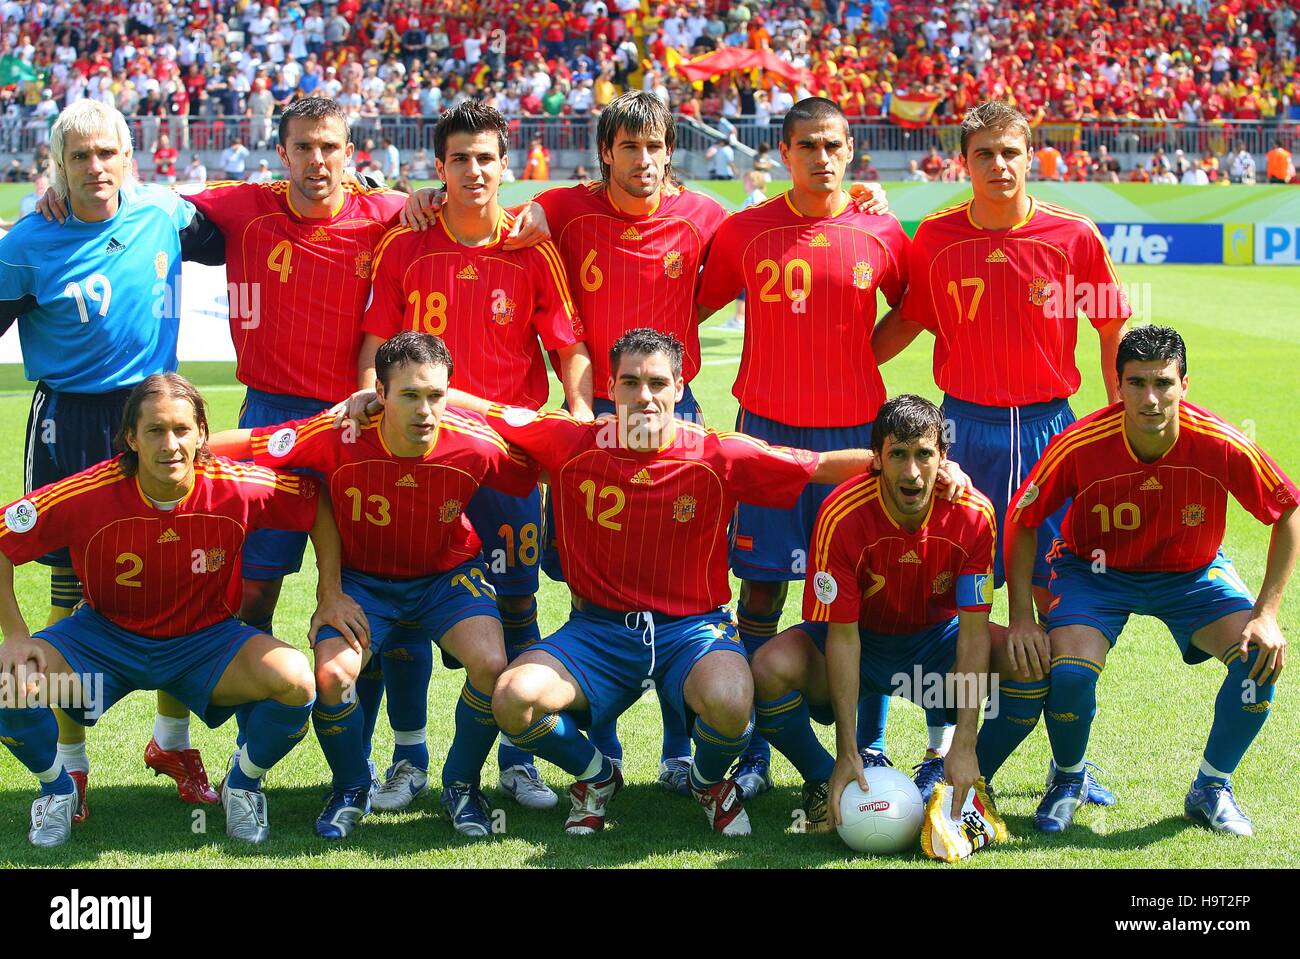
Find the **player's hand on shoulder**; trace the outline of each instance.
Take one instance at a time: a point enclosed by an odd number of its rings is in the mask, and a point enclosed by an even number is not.
[[[858,211],[864,214],[873,215],[884,215],[890,213],[890,207],[887,195],[883,187],[877,183],[868,183],[854,182],[849,188],[849,193]]]
[[[595,422],[597,418],[593,410],[585,405],[575,405],[571,412],[572,417],[581,423],[590,423]],[[613,414],[605,414],[609,416]]]
[[[973,484],[958,462],[948,458],[939,469],[936,481],[936,489],[944,498],[950,501],[954,500],[963,492],[973,488]]]
[[[354,651],[360,653],[370,645],[370,630],[366,614],[355,601],[340,590],[325,593],[318,597],[318,606],[312,617],[309,634],[309,641],[314,644],[318,632],[322,626],[328,625],[338,630],[342,637]]]
[[[66,221],[68,213],[65,203],[53,188],[48,188],[37,202],[35,208],[47,221],[56,220],[61,224]]]
[[[383,407],[374,390],[364,389],[355,392],[346,400],[335,405],[331,410],[334,415],[334,429],[342,428],[347,421],[351,420],[364,427],[370,424],[372,416],[381,411]]]
[[[399,221],[403,226],[416,231],[421,231],[433,223],[436,215],[445,202],[445,191],[426,187],[415,191],[408,199],[399,216]]]
[[[842,794],[849,784],[856,781],[865,794],[870,790],[863,769],[861,757],[857,752],[845,755],[837,755],[836,763],[829,783],[828,814],[830,825],[837,826],[841,824],[840,804]]]
[[[44,674],[47,665],[43,649],[28,635],[13,635],[0,642],[0,690],[13,702],[13,695],[19,691],[14,688],[4,688],[13,683],[21,683],[23,694],[30,695],[38,691],[37,674]]]
[[[549,239],[551,235],[548,222],[543,208],[535,202],[529,202],[518,212],[514,226],[503,242],[503,250],[512,250],[530,247]]]
[[[1287,643],[1274,617],[1266,614],[1253,615],[1243,630],[1240,647],[1243,658],[1248,657],[1251,645],[1259,650],[1258,658],[1247,677],[1263,687],[1278,681],[1285,665]]]
[[[1037,681],[1046,677],[1050,668],[1050,642],[1047,634],[1033,617],[1022,619],[1012,616],[1006,631],[1006,651],[1014,670],[1028,681]]]

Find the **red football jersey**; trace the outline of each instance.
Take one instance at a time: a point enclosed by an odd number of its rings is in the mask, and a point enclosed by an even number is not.
[[[1080,310],[1096,328],[1132,314],[1099,231],[1087,217],[1032,199],[1028,219],[1007,230],[983,230],[971,219],[971,200],[923,219],[910,247],[910,285],[902,305],[902,315],[935,334],[933,369],[936,385],[956,399],[1003,408],[1070,397],[1078,390],[1081,378],[1074,359]]]
[[[545,191],[534,198],[545,211],[554,241],[568,269],[568,278],[586,331],[585,340],[592,359],[595,396],[608,399],[609,352],[615,341],[630,328],[648,326],[674,336],[684,345],[683,376],[688,383],[701,369],[695,294],[700,267],[711,240],[727,214],[718,201],[688,189],[662,197],[654,211],[642,217],[618,210],[601,184],[582,184]]]
[[[673,441],[656,452],[641,453],[618,447],[614,421],[583,424],[561,411],[539,415],[528,409],[494,407],[488,418],[491,426],[549,470],[556,509],[559,551],[569,585],[575,595],[606,608],[651,611],[673,616],[702,614],[731,600],[727,561],[727,527],[738,501],[785,510],[792,507],[818,466],[818,453],[769,445],[744,434],[715,432],[678,420]]]
[[[368,189],[347,181],[341,205],[329,219],[304,218],[294,210],[287,181],[259,184],[225,180],[187,198],[220,228],[225,238],[228,281],[231,285],[230,328],[237,356],[237,378],[248,387],[272,393],[320,399],[326,406],[350,395],[358,387],[357,360],[362,338],[361,323],[370,289],[372,258],[383,234],[396,222],[407,196],[392,191]]]
[[[963,493],[951,502],[935,494],[923,525],[915,532],[907,532],[890,516],[881,498],[879,474],[856,477],[838,486],[822,504],[814,530],[804,598],[804,618],[813,622],[858,623],[861,628],[880,634],[911,634],[950,620],[959,611],[990,611],[993,592],[992,574],[996,533],[995,513],[990,501],[975,489]]]
[[[877,290],[882,290],[889,304],[897,306],[907,285],[907,237],[896,217],[861,214],[849,200],[831,218],[804,217],[795,209],[787,193],[730,216],[719,229],[704,266],[698,302],[712,311],[730,303],[743,288],[747,297],[742,362],[732,391],[744,409],[784,424],[805,427],[840,427],[871,422],[887,396],[870,343],[877,312]]]
[[[313,526],[317,512],[316,480],[216,457],[195,467],[195,483],[189,494],[171,510],[159,510],[144,496],[136,477],[124,474],[118,457],[35,491],[6,508],[0,530],[0,549],[15,565],[31,561],[56,548],[68,547],[89,606],[124,629],[149,638],[171,638],[185,635],[237,615],[242,599],[241,552],[247,532],[258,528],[307,532]]]
[[[373,294],[365,315],[363,330],[386,339],[406,329],[442,336],[455,362],[454,385],[478,396],[513,405],[540,407],[549,393],[544,356],[538,346],[539,334],[546,349],[566,347],[581,341],[583,333],[556,248],[549,240],[530,248],[508,251],[501,248],[505,236],[513,226],[513,217],[504,212],[492,242],[476,248],[457,243],[440,214],[435,225],[422,233],[398,226],[382,239],[376,258]]]
[[[252,430],[253,462],[284,468],[309,468],[325,475],[342,542],[344,567],[375,576],[413,578],[443,572],[477,556],[482,544],[464,513],[464,507],[482,484],[514,496],[527,496],[536,484],[538,471],[521,457],[512,458],[506,443],[473,412],[449,408],[441,419],[433,449],[424,458],[395,456],[388,450],[379,427],[383,415],[361,430],[333,428],[334,416],[327,411],[308,419]]]
[[[1067,549],[1089,561],[1103,549],[1107,566],[1126,571],[1186,572],[1212,563],[1223,541],[1229,493],[1260,522],[1270,525],[1297,502],[1297,488],[1270,457],[1231,424],[1190,403],[1182,402],[1179,409],[1179,435],[1173,447],[1153,463],[1142,462],[1133,452],[1125,433],[1123,404],[1114,404],[1083,418],[1054,438],[1017,493],[1007,522],[1035,527],[1072,497],[1061,532]]]

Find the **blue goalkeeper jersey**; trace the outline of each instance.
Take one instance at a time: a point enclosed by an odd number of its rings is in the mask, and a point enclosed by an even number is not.
[[[106,221],[87,223],[70,216],[66,223],[48,222],[37,213],[24,217],[0,241],[0,333],[17,318],[26,378],[43,381],[53,389],[81,393],[101,393],[134,385],[153,373],[177,369],[181,258],[221,263],[225,249],[219,233],[190,203],[171,190],[153,185],[132,185],[120,191],[118,212]]]

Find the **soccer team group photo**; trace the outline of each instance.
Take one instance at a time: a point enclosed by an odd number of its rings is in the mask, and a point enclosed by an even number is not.
[[[973,100],[950,127],[964,189],[905,230],[889,188],[861,182],[851,122],[837,99],[803,95],[777,120],[783,183],[758,180],[743,209],[680,175],[679,119],[652,90],[611,97],[591,126],[591,178],[504,198],[524,146],[509,120],[483,97],[462,97],[432,121],[431,186],[398,191],[361,167],[346,105],[317,92],[276,112],[274,178],[210,180],[189,190],[142,180],[124,113],[88,96],[51,116],[48,188],[0,240],[0,327],[16,327],[23,365],[13,395],[0,546],[0,863],[144,865],[174,840],[208,865],[265,855],[291,866],[339,850],[344,862],[512,866],[559,847],[560,863],[670,865],[935,862],[1056,867],[1086,848],[1108,866],[1147,846],[1188,865],[1212,847],[1234,864],[1281,861],[1297,730],[1282,683],[1295,607],[1287,591],[1300,543],[1292,440],[1294,334],[1252,368],[1243,353],[1259,288],[1222,310],[1204,287],[1118,267],[1091,211],[1052,202],[1034,188],[1036,121],[1002,99]],[[179,358],[184,262],[224,271],[229,315],[196,321],[228,326],[234,367]],[[1295,284],[1261,324],[1294,321]],[[619,847],[644,831],[664,847]]]

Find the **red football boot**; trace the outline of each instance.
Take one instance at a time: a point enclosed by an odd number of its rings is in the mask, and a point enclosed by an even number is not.
[[[73,816],[73,823],[79,823],[86,821],[89,816],[88,806],[86,797],[87,793],[87,773],[79,771],[69,771],[69,775],[75,783],[78,795],[78,807]]]
[[[220,802],[220,797],[210,784],[198,750],[164,751],[152,737],[145,750],[144,757],[146,767],[154,770],[156,775],[166,774],[176,781],[180,798],[184,802],[194,804],[215,804]]]

